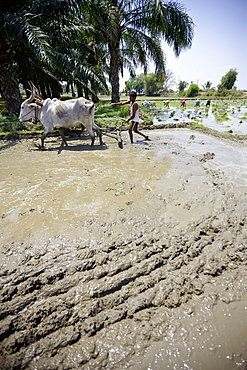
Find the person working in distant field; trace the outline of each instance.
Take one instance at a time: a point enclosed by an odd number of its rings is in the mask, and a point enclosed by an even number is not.
[[[209,98],[206,103],[206,107],[208,107],[209,109],[211,102],[211,100]]]
[[[181,101],[181,105],[179,106],[184,107],[186,106],[186,99],[182,99]]]
[[[112,103],[111,106],[120,105],[130,104],[131,106],[131,116],[126,120],[127,122],[131,121],[131,123],[129,127],[129,134],[131,143],[133,143],[133,131],[138,134],[144,137],[145,140],[149,140],[148,136],[145,135],[138,130],[138,125],[140,121],[139,114],[139,106],[137,102],[136,101],[137,93],[134,91],[132,91],[129,96],[130,98],[129,100],[124,102]]]
[[[165,107],[169,108],[170,101],[168,100],[164,100],[166,101],[163,101]]]
[[[200,106],[200,98],[198,98],[195,103],[195,106],[198,107]]]

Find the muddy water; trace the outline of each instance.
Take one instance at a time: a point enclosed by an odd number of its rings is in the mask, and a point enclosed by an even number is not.
[[[0,367],[4,369],[179,369],[245,369],[247,359],[246,326],[246,247],[247,187],[246,146],[226,143],[195,132],[178,130],[167,132],[150,131],[151,142],[137,141],[132,146],[125,135],[123,150],[119,149],[114,141],[106,138],[107,146],[90,148],[86,140],[71,140],[68,148],[60,148],[60,139],[47,139],[47,151],[40,152],[33,142],[4,143],[0,152],[1,160],[0,186],[1,196],[0,212],[1,216],[1,305],[0,318],[1,358]]]
[[[215,114],[220,112],[212,107],[206,109],[204,105],[199,108],[191,107],[187,109],[175,108],[165,109],[157,114],[154,118],[154,124],[169,124],[174,123],[193,122],[197,121],[202,124],[206,127],[217,131],[223,133],[230,132],[235,135],[247,135],[247,109],[245,105],[240,103],[237,105],[232,105],[230,103],[223,106],[225,107],[221,106],[221,112],[225,112],[227,115],[227,119],[221,121],[217,121]]]
[[[156,187],[162,176],[165,176],[170,166],[170,159],[163,153],[141,152],[134,148],[128,148],[123,151],[116,150],[116,144],[109,148],[96,146],[92,150],[90,146],[77,145],[72,141],[69,148],[59,149],[60,140],[47,142],[48,150],[43,153],[34,149],[33,143],[29,142],[12,147],[2,153],[2,160],[1,165],[3,169],[0,176],[2,201],[0,211],[3,218],[3,227],[1,237],[4,243],[8,242],[21,241],[27,236],[42,241],[54,235],[75,236],[81,236],[81,231],[77,232],[78,224],[86,218],[108,213],[108,218],[114,220],[116,212],[120,213],[127,207],[138,203],[147,192]]]

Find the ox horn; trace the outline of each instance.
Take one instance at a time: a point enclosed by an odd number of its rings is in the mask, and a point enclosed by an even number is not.
[[[31,92],[31,95],[28,100],[28,103],[31,103],[35,98],[35,92],[33,88],[33,84],[31,83],[29,83],[29,85],[31,89],[32,90],[27,90]]]
[[[29,87],[30,85],[31,90],[29,90],[31,93],[31,95],[28,101],[29,103],[33,101],[34,99],[36,103],[41,106],[43,105],[43,100],[40,96],[39,92],[35,85],[31,82],[29,82]]]
[[[43,105],[43,98],[42,100],[39,96],[39,98],[36,98],[35,101],[36,104],[42,107]]]
[[[40,106],[44,106],[43,105],[44,100],[38,95],[35,95],[35,103]]]

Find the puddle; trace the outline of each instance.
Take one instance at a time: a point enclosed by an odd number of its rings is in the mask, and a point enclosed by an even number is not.
[[[75,229],[78,222],[88,217],[108,213],[110,218],[115,216],[115,212],[119,212],[140,201],[149,189],[155,189],[160,178],[166,174],[170,166],[170,161],[164,152],[158,154],[151,151],[141,151],[135,147],[130,146],[121,151],[114,143],[106,150],[91,150],[89,146],[80,150],[76,141],[69,141],[69,148],[64,148],[59,155],[59,148],[60,140],[47,140],[47,150],[43,152],[34,149],[31,143],[20,143],[6,152],[1,152],[1,167],[5,170],[0,172],[0,192],[2,201],[0,205],[0,213],[2,220],[2,230],[0,236],[2,243],[20,241],[28,235],[32,236],[34,232],[41,240],[54,235],[66,235],[76,233]]]
[[[168,319],[169,324],[163,341],[156,343],[154,342],[145,352],[142,357],[136,356],[132,359],[131,370],[147,370],[186,369],[190,370],[197,369],[203,370],[212,369],[219,369],[230,370],[237,369],[242,370],[246,369],[246,360],[244,354],[246,351],[246,328],[245,321],[247,314],[247,308],[244,301],[227,305],[220,301],[215,307],[209,307],[210,295],[204,299],[193,299],[189,307],[187,306],[186,310],[178,309],[174,316],[172,322]]]

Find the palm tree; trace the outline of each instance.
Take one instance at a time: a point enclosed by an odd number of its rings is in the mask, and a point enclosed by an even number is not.
[[[203,90],[207,91],[211,89],[212,89],[212,82],[208,81],[203,85],[202,86]]]
[[[124,0],[96,0],[87,2],[87,9],[90,14],[88,19],[98,33],[99,37],[103,37],[108,49],[109,57],[109,78],[112,89],[112,102],[119,101],[119,75],[123,72],[123,68],[127,66],[132,76],[135,72],[135,68],[139,65],[143,66],[145,73],[147,70],[148,62],[151,58],[155,65],[157,74],[165,74],[165,57],[161,45],[161,37],[163,37],[169,46],[173,46],[176,57],[182,50],[190,47],[192,42],[193,34],[193,22],[182,5],[176,2],[159,0],[138,0],[134,1]]]
[[[161,0],[83,0],[55,0],[51,1],[43,0],[38,1],[32,0],[9,0],[0,7],[0,90],[9,111],[18,114],[21,102],[21,98],[18,85],[20,81],[27,90],[28,80],[32,80],[42,92],[43,96],[58,96],[60,92],[60,81],[64,80],[76,85],[81,93],[90,94],[96,99],[96,92],[106,88],[104,74],[108,73],[112,91],[112,101],[117,101],[119,97],[119,74],[123,72],[123,68],[128,68],[132,76],[137,66],[141,65],[146,73],[149,59],[154,61],[156,68],[156,73],[161,75],[165,73],[165,58],[161,45],[160,37],[163,36],[168,44],[173,45],[176,56],[183,49],[191,46],[193,32],[193,22],[180,4]]]
[[[84,20],[84,16],[80,12],[76,1],[76,7],[68,1],[67,7],[65,2],[65,9],[61,1],[50,2],[45,8],[42,3],[42,9],[39,2],[35,2],[37,9],[34,11],[42,15],[39,25],[44,31],[44,32],[50,36],[53,53],[53,68],[49,75],[49,80],[55,76],[57,84],[60,81],[66,81],[70,84],[72,88],[77,87],[78,96],[84,96],[88,98],[91,93],[93,100],[97,100],[97,92],[102,91],[106,91],[107,87],[104,75],[101,71],[100,56],[100,51],[93,39],[92,26],[88,25]],[[49,22],[43,22],[44,16]],[[85,5],[86,1],[82,1],[82,5]]]
[[[18,115],[21,103],[21,97],[19,89],[19,83],[23,84],[24,88],[28,90],[28,81],[34,82],[42,94],[44,98],[48,96],[59,97],[61,90],[60,80],[69,81],[74,84],[95,96],[95,92],[91,89],[92,85],[99,90],[106,89],[105,79],[99,65],[93,66],[86,61],[92,51],[88,46],[88,37],[84,37],[85,32],[89,33],[86,26],[82,23],[76,0],[50,1],[18,0],[9,0],[0,8],[0,90],[6,104],[6,108],[11,112]],[[85,5],[86,1],[81,1],[81,5]]]
[[[22,61],[22,66],[24,60],[30,60],[34,55],[38,61],[46,61],[46,63],[50,63],[51,49],[48,40],[48,36],[44,34],[40,28],[35,25],[34,16],[31,12],[31,2],[27,0],[20,2],[17,0],[12,0],[8,2],[5,2],[0,11],[0,81],[1,93],[4,99],[5,99],[6,107],[9,111],[17,115],[19,112],[21,101],[21,97],[18,84],[19,82],[19,75],[25,71],[25,69],[21,71],[19,62]],[[30,69],[26,66],[26,71]]]

